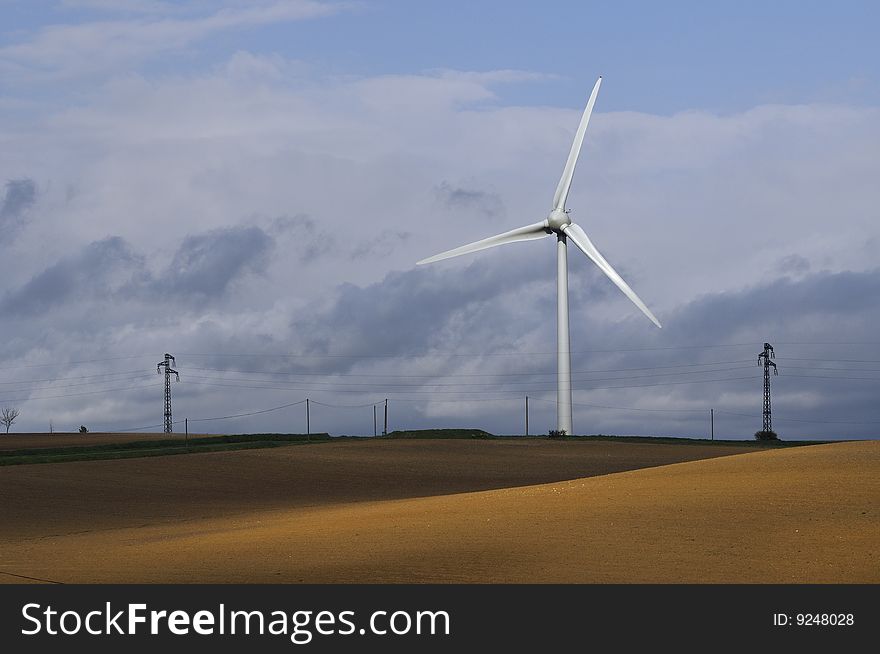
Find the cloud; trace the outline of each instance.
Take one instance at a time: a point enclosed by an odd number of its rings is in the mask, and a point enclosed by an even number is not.
[[[826,271],[806,276],[796,281],[789,278],[783,278],[758,286],[740,291],[715,294],[692,303],[675,318],[678,333],[697,338],[700,333],[708,333],[733,335],[755,329],[758,325],[769,334],[779,334],[792,331],[793,324],[803,333],[813,329],[828,330],[830,317],[843,328],[853,319],[855,328],[880,312],[880,269],[859,272],[847,271],[834,273]]]
[[[19,179],[6,182],[5,194],[0,202],[0,243],[12,240],[24,222],[27,210],[36,202],[36,185],[32,179]]]
[[[233,283],[248,274],[264,272],[274,240],[260,228],[235,226],[185,237],[177,249],[170,264],[156,276],[150,272],[146,256],[138,252],[122,238],[115,236],[87,244],[75,254],[66,257],[37,274],[19,288],[8,293],[0,302],[0,314],[21,318],[33,317],[45,314],[72,314],[78,310],[71,305],[84,305],[91,311],[98,305],[109,309],[112,302],[131,308],[132,302],[146,310],[157,301],[175,304],[212,302],[225,297]],[[142,313],[136,309],[130,317],[118,315],[123,321],[136,320]]]
[[[536,248],[514,247],[472,260],[462,266],[438,265],[391,272],[380,281],[367,285],[343,284],[308,307],[291,325],[291,335],[300,351],[305,353],[342,355],[342,359],[332,361],[333,370],[344,370],[361,356],[404,357],[417,356],[446,369],[445,352],[456,351],[469,353],[477,361],[480,356],[534,349],[545,352],[555,341],[555,251],[549,241],[532,244]],[[609,298],[601,274],[589,268],[572,280],[572,303],[577,306],[573,316],[587,315]],[[493,369],[495,362],[486,362],[487,370]]]
[[[795,276],[804,274],[809,272],[811,267],[808,259],[796,254],[791,254],[780,259],[777,265],[777,270],[783,274]]]
[[[363,241],[352,250],[352,257],[356,259],[368,257],[386,257],[392,254],[398,246],[403,245],[410,241],[412,233],[404,231],[383,230],[382,232],[373,238]]]
[[[29,40],[0,47],[0,68],[9,74],[62,76],[67,77],[109,70],[124,70],[126,65],[184,49],[192,44],[224,31],[252,28],[268,24],[310,19],[332,15],[343,9],[344,5],[318,2],[311,0],[281,0],[243,4],[229,3],[209,13],[193,16],[180,16],[173,4],[156,2],[127,2],[121,5],[94,0],[84,3],[92,9],[117,10],[135,14],[134,18],[91,21],[44,26]]]
[[[414,117],[421,116],[421,128],[425,126],[426,120],[449,109],[469,107],[494,101],[496,97],[494,90],[495,85],[542,80],[552,76],[527,71],[509,70],[481,71],[457,71],[441,69],[428,71],[418,75],[383,75],[354,80],[351,85],[359,104],[365,110],[378,115],[384,109],[391,108],[397,111],[413,112]]]
[[[327,255],[334,249],[336,240],[333,234],[328,231],[321,229],[313,218],[303,214],[295,216],[284,216],[274,219],[270,226],[270,232],[280,239],[288,247],[298,254],[301,260],[306,263],[310,262]]]
[[[172,14],[181,12],[183,8],[179,5],[161,0],[62,0],[61,5],[66,8],[75,9],[87,9],[105,12],[145,14]]]
[[[0,313],[17,317],[30,316],[51,311],[62,311],[69,302],[112,293],[121,286],[134,271],[143,267],[143,260],[120,238],[112,237],[87,245],[78,253],[48,267],[17,290],[11,292],[0,301]]]
[[[259,227],[231,227],[185,237],[167,270],[151,285],[151,289],[163,296],[177,296],[199,299],[211,299],[224,295],[232,282],[246,272],[263,272],[273,240]]]
[[[495,193],[452,185],[444,180],[436,189],[437,195],[442,204],[454,211],[474,211],[491,220],[504,216],[504,205],[499,196]]]

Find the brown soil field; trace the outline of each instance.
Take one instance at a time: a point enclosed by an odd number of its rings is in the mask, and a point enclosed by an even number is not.
[[[26,577],[61,582],[528,582],[880,582],[880,473],[880,442],[857,442],[743,453],[738,446],[531,441],[369,441],[144,459],[19,466],[0,469],[0,579],[18,583]]]
[[[39,433],[23,433],[0,436],[0,452],[23,449],[44,449],[68,447],[83,447],[142,441],[162,440],[164,434],[110,433],[90,433],[86,434],[70,433],[43,434]]]
[[[167,440],[171,439],[184,441],[185,435],[177,433],[172,434],[158,433],[123,433],[105,432],[81,434],[64,432],[51,434],[39,433],[28,433],[0,435],[0,452],[24,449],[45,449],[71,447],[83,447],[149,441]],[[190,434],[191,439],[211,435],[204,434],[200,435]]]
[[[538,484],[756,450],[748,445],[657,444],[616,442],[552,441],[545,439],[499,440],[374,440],[362,439],[230,452],[198,453],[162,457],[104,461],[85,461],[0,467],[0,538],[23,538],[250,513],[254,511],[439,495]]]

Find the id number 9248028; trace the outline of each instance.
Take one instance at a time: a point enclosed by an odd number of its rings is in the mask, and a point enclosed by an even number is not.
[[[799,626],[804,627],[817,626],[821,627],[848,626],[854,625],[854,614],[850,613],[801,613],[793,614],[777,613],[773,615],[773,622],[774,626]]]

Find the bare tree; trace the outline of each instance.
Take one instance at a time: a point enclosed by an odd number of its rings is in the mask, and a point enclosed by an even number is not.
[[[10,428],[14,423],[20,413],[19,409],[7,407],[0,410],[0,424],[4,425],[6,429],[6,433],[8,434]]]

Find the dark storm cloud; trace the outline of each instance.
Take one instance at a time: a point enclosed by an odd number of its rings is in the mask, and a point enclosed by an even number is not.
[[[274,240],[259,227],[231,227],[186,237],[178,249],[169,267],[150,286],[151,290],[163,296],[176,296],[209,299],[224,295],[233,280],[248,272],[261,272],[264,268]]]
[[[503,333],[503,318],[483,310],[504,292],[510,292],[532,281],[524,269],[475,262],[465,268],[442,271],[426,268],[390,273],[382,281],[363,287],[346,283],[337,288],[329,309],[295,325],[296,332],[304,335],[308,350],[319,352],[402,354],[424,351],[457,313],[470,309],[477,314],[472,330],[481,330],[490,322]]]
[[[394,357],[428,357],[426,372],[453,371],[468,359],[443,356],[451,351],[459,353],[509,353],[520,349],[532,336],[540,341],[539,350],[552,350],[555,336],[555,257],[551,239],[538,244],[529,243],[482,255],[467,265],[442,264],[389,273],[379,282],[363,286],[343,284],[330,291],[325,298],[297,312],[288,335],[240,334],[233,336],[214,323],[200,323],[195,351],[218,353],[200,362],[213,367],[280,373],[339,374],[355,368],[368,369],[373,365],[387,365],[390,372],[408,367],[408,361]],[[607,300],[609,282],[590,264],[572,273],[571,300],[593,306]],[[495,371],[495,364],[520,369],[544,368],[544,361],[525,361],[506,356],[487,363],[487,371]],[[234,362],[223,356],[222,352],[237,352]],[[290,357],[270,355],[289,352],[297,355]]]
[[[61,308],[69,302],[113,293],[121,281],[129,280],[132,273],[143,268],[143,259],[134,252],[124,240],[117,236],[88,244],[77,254],[52,265],[0,301],[0,313],[17,316],[28,316]]]
[[[547,331],[548,337],[555,332],[555,262],[550,247],[542,258],[524,250],[542,247],[543,243],[514,246],[495,256],[487,254],[463,267],[428,266],[390,273],[382,281],[362,287],[351,284],[340,285],[325,306],[316,308],[312,317],[297,321],[292,327],[305,351],[315,353],[405,355],[430,354],[433,348],[489,353],[514,349],[519,339],[534,330]],[[594,302],[604,296],[596,277],[586,276],[578,285],[577,299]]]
[[[445,181],[435,188],[435,193],[443,205],[450,209],[457,210],[474,210],[490,218],[501,217],[504,213],[504,206],[499,196],[494,193],[473,189],[469,189],[452,185]]]
[[[703,402],[706,407],[713,406],[714,399],[727,392],[736,393],[748,388],[759,388],[760,377],[755,358],[766,340],[776,345],[781,369],[786,357],[817,359],[797,364],[806,375],[826,357],[843,356],[850,359],[855,350],[848,343],[865,343],[857,348],[858,356],[880,361],[880,345],[876,336],[876,325],[880,318],[880,269],[864,272],[815,273],[796,280],[782,279],[736,291],[703,296],[661,316],[663,330],[654,329],[634,308],[628,317],[618,321],[590,320],[588,306],[580,305],[572,314],[572,365],[574,370],[649,369],[654,377],[642,381],[659,385],[628,392],[627,398],[647,398],[660,395],[686,403]],[[792,392],[822,388],[823,406],[836,404],[842,388],[835,380],[817,380],[791,376],[782,386]],[[662,384],[707,379],[720,379],[754,376],[756,386],[747,380],[701,384]],[[713,371],[701,376],[688,373],[688,367],[673,369],[669,366],[717,363],[700,369]],[[873,413],[873,400],[862,403],[859,412]],[[642,372],[624,373],[620,376],[640,376]],[[870,385],[874,396],[880,381]],[[816,403],[814,415],[819,416],[822,408]],[[851,390],[859,396],[859,387]]]
[[[156,299],[174,302],[208,302],[223,297],[233,282],[250,272],[259,272],[264,268],[274,240],[258,227],[234,227],[187,236],[177,250],[170,265],[157,276],[148,271],[145,258],[120,237],[111,237],[86,245],[77,253],[50,266],[16,290],[9,293],[0,302],[0,312],[6,315],[24,317],[65,310],[74,302],[89,305],[115,303],[117,311],[124,304],[133,317],[140,314],[137,304],[149,309],[149,303]],[[105,313],[104,320],[111,314]]]
[[[769,339],[786,337],[792,340],[803,340],[832,332],[835,328],[850,334],[861,334],[862,329],[871,329],[870,324],[880,317],[880,269],[861,272],[817,272],[794,279],[787,277],[740,290],[705,295],[660,316],[663,326],[662,330],[653,329],[636,309],[617,324],[591,323],[589,328],[603,330],[599,333],[591,332],[589,341],[615,343],[625,353],[627,343],[640,347],[696,348],[688,356],[698,357],[702,355],[701,345],[752,340],[758,345]],[[572,315],[589,309],[583,303],[572,304]],[[680,358],[680,353],[669,353],[669,358]],[[573,320],[572,330],[575,334],[576,324]]]
[[[0,204],[0,242],[11,239],[24,222],[27,209],[33,205],[36,199],[36,185],[32,179],[19,179],[6,182],[5,193]]]
[[[714,295],[696,300],[675,315],[670,321],[672,332],[696,339],[702,334],[711,335],[716,339],[721,335],[759,331],[771,334],[789,333],[823,327],[834,321],[863,321],[880,313],[880,269],[863,272],[824,272],[813,274],[799,280],[784,278],[745,290]]]

